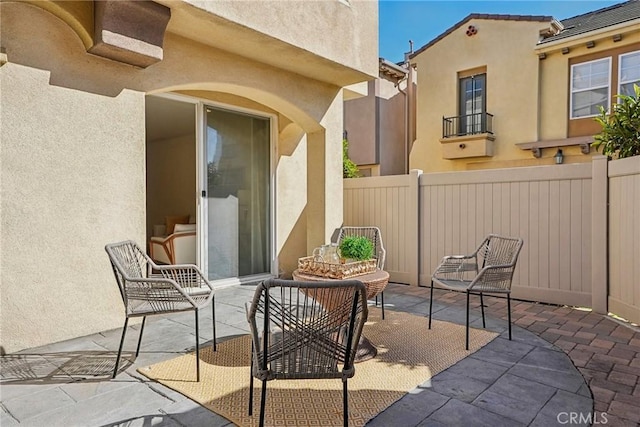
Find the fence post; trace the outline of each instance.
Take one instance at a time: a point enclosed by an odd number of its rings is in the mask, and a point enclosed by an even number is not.
[[[594,156],[592,163],[592,206],[591,243],[592,247],[591,262],[592,300],[592,308],[596,313],[608,314],[608,192],[608,159],[604,156]]]
[[[416,231],[408,234],[407,248],[410,255],[410,259],[408,263],[409,273],[409,284],[412,286],[419,286],[419,281],[420,273],[419,269],[420,265],[420,230],[419,226],[420,212],[420,177],[423,171],[418,169],[412,169],[409,173],[410,184],[409,185],[409,201],[407,217],[408,222],[407,229]]]

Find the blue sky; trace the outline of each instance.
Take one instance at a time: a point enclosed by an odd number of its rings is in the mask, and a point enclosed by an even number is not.
[[[414,50],[418,49],[463,19],[471,13],[484,13],[534,15],[549,15],[559,20],[568,18],[622,2],[623,1],[579,0],[532,1],[465,1],[449,0],[445,1],[429,0],[379,0],[379,56],[394,62],[403,61],[404,53],[409,51],[409,40],[414,40]]]

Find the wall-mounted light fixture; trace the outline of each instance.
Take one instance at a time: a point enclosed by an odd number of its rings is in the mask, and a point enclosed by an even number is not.
[[[587,49],[588,48],[592,48],[595,47],[595,42],[593,41],[588,41],[586,44]]]
[[[622,40],[622,36],[621,34],[617,34],[612,37],[613,42],[617,42]]]
[[[564,160],[564,157],[562,149],[558,149],[555,155],[554,154],[555,163],[558,164],[562,164]]]
[[[540,53],[538,56],[540,60],[542,60],[546,59],[547,56],[546,53]]]
[[[589,154],[590,152],[590,144],[586,143],[588,144],[580,144],[581,153],[584,154]]]
[[[561,51],[563,55],[565,55],[569,53],[570,52],[570,48],[568,47],[563,47]]]

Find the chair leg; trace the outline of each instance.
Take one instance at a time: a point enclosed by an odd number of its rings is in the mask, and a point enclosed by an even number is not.
[[[470,294],[467,290],[466,310],[466,345],[465,349],[469,351],[469,318],[470,298]]]
[[[344,427],[348,427],[348,401],[347,386],[347,382],[346,378],[343,382],[343,421]]]
[[[248,415],[252,417],[253,399],[253,386],[254,382],[253,373],[253,368],[254,364],[253,357],[253,343],[252,341],[251,354],[250,375],[249,396],[249,402]]]
[[[385,318],[384,298],[384,292],[381,292],[380,294],[381,298],[381,302],[382,316],[382,320],[386,319]]]
[[[213,296],[211,304],[212,304],[212,309],[213,329],[213,351],[217,351],[216,327],[215,310],[215,296]]]
[[[431,281],[430,298],[429,317],[429,319],[428,328],[431,329],[432,319],[432,314],[433,296],[433,280]]]
[[[510,295],[511,294],[507,293],[508,313],[508,324],[509,336],[509,340],[513,339],[512,338],[512,334],[511,317],[511,308]]]
[[[483,295],[481,291],[480,293],[480,300],[482,316],[483,328],[486,328],[485,317],[484,306],[483,299]]]
[[[262,382],[261,399],[260,414],[259,425],[260,427],[264,427],[265,409],[266,398],[267,384],[267,380],[263,380]]]
[[[119,367],[119,362],[121,355],[122,350],[127,328],[128,322],[128,318],[125,318],[125,320],[122,334],[118,352],[116,360],[114,371],[111,379],[115,378]]]
[[[143,316],[143,318],[140,331],[138,344],[137,347],[135,356],[138,357],[142,338],[145,324],[146,320],[146,316]]]
[[[200,364],[199,351],[199,330],[198,315],[198,311],[196,308],[195,313],[195,321],[196,343],[196,358],[197,382],[201,381],[200,380],[200,372],[199,368]]]

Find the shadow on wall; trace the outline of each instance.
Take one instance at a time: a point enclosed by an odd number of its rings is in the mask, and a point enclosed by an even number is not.
[[[307,217],[305,208],[300,214],[288,235],[287,239],[282,246],[282,248],[278,254],[279,266],[279,274],[280,278],[291,279],[293,271],[297,268],[297,264],[298,258],[303,257],[307,255]]]

